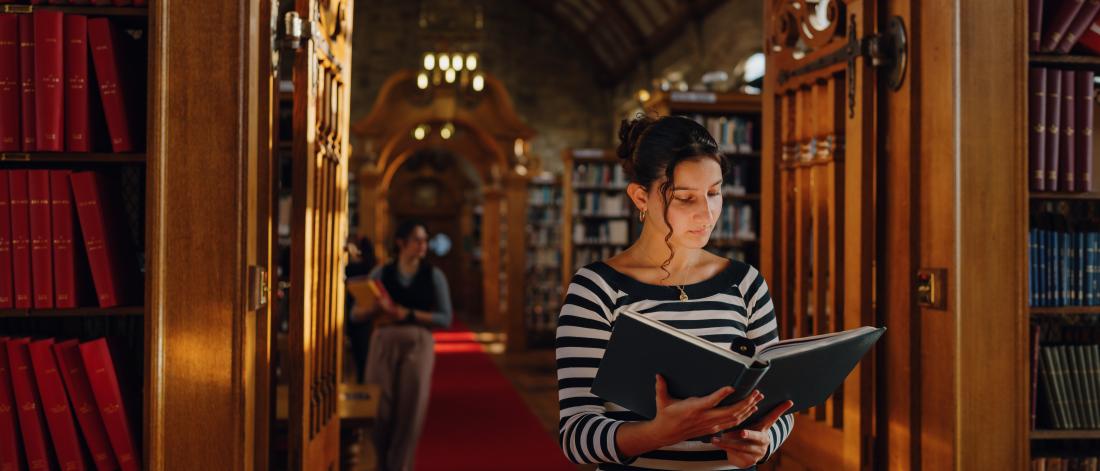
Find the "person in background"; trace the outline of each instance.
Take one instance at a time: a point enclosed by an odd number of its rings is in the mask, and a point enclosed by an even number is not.
[[[370,320],[362,316],[355,315],[356,311],[354,299],[348,291],[346,295],[346,319],[345,330],[350,341],[353,360],[355,364],[357,382],[363,383],[365,376],[366,363],[369,350],[369,341],[373,330]],[[346,279],[367,276],[377,263],[372,242],[368,237],[363,237],[354,242],[349,241],[346,247],[349,257],[349,261],[345,268]]]
[[[372,317],[375,321],[367,363],[366,382],[380,385],[379,412],[373,432],[374,443],[379,457],[379,471],[412,471],[415,449],[421,433],[427,409],[431,376],[434,363],[434,342],[430,329],[450,327],[453,314],[447,281],[442,271],[426,262],[428,235],[426,225],[417,221],[405,221],[397,226],[394,236],[396,258],[385,265],[373,269],[369,276],[381,281],[390,298],[384,299]]]

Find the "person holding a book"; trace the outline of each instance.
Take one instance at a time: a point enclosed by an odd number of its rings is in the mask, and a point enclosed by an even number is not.
[[[362,383],[365,378],[366,361],[369,350],[369,340],[373,330],[370,320],[366,315],[371,307],[362,302],[356,302],[352,289],[347,289],[345,305],[346,318],[345,331],[350,340],[352,356],[355,364],[357,382]],[[372,241],[367,237],[362,237],[354,241],[349,240],[346,247],[349,260],[345,268],[345,276],[349,284],[361,277],[367,277],[376,265],[376,260]]]
[[[721,190],[727,162],[706,128],[684,116],[640,116],[622,123],[618,153],[630,182],[626,190],[644,225],[640,236],[623,253],[581,268],[572,278],[559,318],[556,342],[559,381],[560,445],[568,459],[579,464],[601,464],[601,469],[694,470],[752,469],[773,454],[793,430],[793,415],[784,413],[792,406],[789,400],[760,415],[756,409],[763,397],[757,390],[730,405],[718,406],[733,390],[726,386],[704,397],[671,398],[666,381],[660,376],[654,377],[655,417],[647,418],[593,394],[591,388],[619,312],[636,312],[727,349],[746,340],[759,348],[779,341],[777,325],[766,283],[754,266],[717,256],[704,249],[723,208]],[[743,424],[753,415],[762,418]]]
[[[372,280],[380,280],[384,289],[374,314],[374,328],[370,342],[365,383],[380,385],[379,411],[373,431],[373,439],[379,458],[379,471],[412,471],[414,452],[423,426],[428,403],[430,382],[434,361],[434,342],[430,329],[450,327],[452,319],[452,308],[447,281],[442,271],[426,262],[428,234],[425,224],[417,221],[405,221],[398,225],[394,235],[396,258],[387,264],[374,268],[369,275]]]

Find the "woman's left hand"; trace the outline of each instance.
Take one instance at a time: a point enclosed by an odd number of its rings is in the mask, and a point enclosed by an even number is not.
[[[768,431],[785,412],[793,406],[793,402],[787,401],[777,406],[757,423],[744,429],[725,433],[719,438],[712,439],[712,443],[725,451],[729,463],[740,468],[747,468],[755,465],[764,458],[771,443],[770,435]]]

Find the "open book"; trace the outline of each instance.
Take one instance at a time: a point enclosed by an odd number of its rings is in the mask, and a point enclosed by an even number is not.
[[[788,412],[793,413],[821,404],[837,389],[863,356],[884,333],[885,328],[865,327],[829,334],[785,340],[757,350],[752,342],[742,338],[735,341],[729,350],[663,323],[632,312],[621,312],[615,322],[612,333],[591,389],[593,394],[648,418],[656,416],[655,375],[660,374],[665,378],[670,396],[677,398],[705,396],[727,385],[736,388],[719,406],[733,404],[758,389],[764,394],[757,413],[743,423],[750,425],[783,401],[792,400],[794,405]]]
[[[360,321],[366,318],[368,314],[378,308],[380,302],[384,299],[389,299],[389,295],[381,281],[376,279],[371,279],[366,276],[359,276],[347,279],[345,287],[348,293],[353,297],[354,301],[349,317],[353,320]]]

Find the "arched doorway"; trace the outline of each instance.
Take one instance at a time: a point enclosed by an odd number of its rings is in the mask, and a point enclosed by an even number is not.
[[[453,159],[463,159],[481,182],[478,196],[481,202],[476,231],[480,234],[482,308],[476,313],[487,328],[508,332],[508,349],[523,349],[525,337],[523,327],[523,283],[526,260],[525,232],[528,176],[537,170],[539,160],[528,154],[529,142],[535,133],[518,118],[507,93],[498,80],[486,73],[484,90],[473,95],[446,88],[420,90],[416,85],[416,73],[406,70],[393,74],[382,87],[371,113],[352,126],[354,155],[353,165],[357,168],[359,235],[371,236],[381,259],[387,255],[386,240],[391,236],[395,202],[404,202],[406,189],[398,175],[406,162],[428,152],[443,153]],[[460,214],[452,212],[453,218],[461,222]]]

